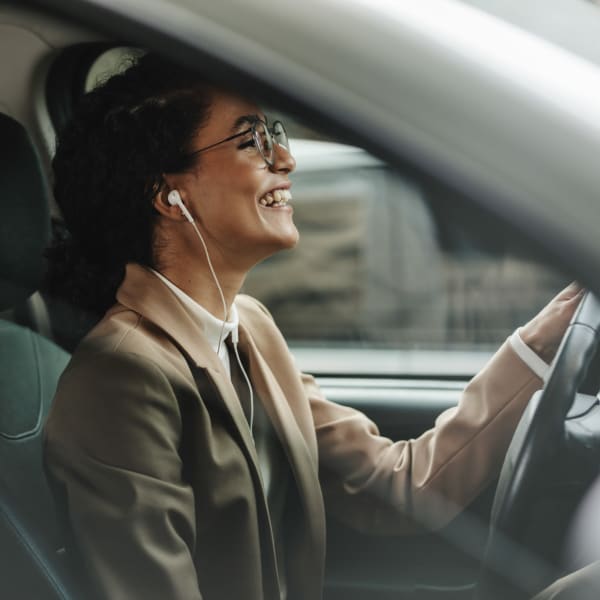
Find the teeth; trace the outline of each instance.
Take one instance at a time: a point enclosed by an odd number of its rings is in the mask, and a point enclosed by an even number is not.
[[[263,206],[281,206],[285,204],[292,199],[290,191],[286,189],[278,189],[264,195],[258,202]]]

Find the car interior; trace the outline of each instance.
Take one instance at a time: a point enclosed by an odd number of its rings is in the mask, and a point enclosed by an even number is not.
[[[61,235],[60,216],[52,200],[50,165],[54,136],[62,129],[87,85],[91,66],[111,47],[127,45],[121,40],[110,40],[47,15],[0,3],[0,49],[3,56],[14,57],[14,65],[3,65],[0,74],[0,201],[4,210],[0,225],[0,549],[0,585],[12,600],[92,599],[94,591],[66,555],[64,539],[44,473],[42,454],[42,428],[59,378],[75,346],[97,317],[69,307],[44,290],[45,250],[53,236]],[[329,519],[325,600],[444,599],[525,598],[563,572],[563,550],[571,516],[596,475],[600,449],[599,358],[596,351],[600,329],[600,307],[590,295],[561,350],[560,366],[517,430],[500,478],[499,492],[492,485],[466,510],[440,531],[417,530],[409,536],[367,536]],[[440,411],[456,403],[471,371],[467,368],[442,376],[428,368],[422,374],[396,377],[383,372],[369,375],[363,367],[359,378],[326,364],[317,376],[328,398],[362,409],[392,439],[412,439],[432,426]],[[485,297],[478,296],[472,273],[494,280],[481,256],[500,252],[488,228],[475,218],[473,228],[479,240],[449,226],[438,229],[440,245],[451,249],[450,270],[456,274],[463,256],[474,266],[470,276],[461,275],[461,289],[468,289],[474,302],[486,305]],[[558,290],[566,274],[551,272],[547,264],[539,269],[538,289],[528,297],[525,309],[515,309],[509,317],[513,328],[527,311],[539,308],[549,289]],[[446,193],[429,182],[436,223],[473,218],[467,207],[450,216]],[[248,285],[261,288],[261,279],[272,282],[281,265],[274,263]],[[298,351],[315,356],[324,349],[306,343]],[[298,307],[283,303],[282,319]],[[483,317],[477,312],[477,318],[461,319],[474,327]],[[546,417],[535,411],[536,403],[547,408]],[[345,340],[339,335],[333,347],[334,354]],[[315,302],[315,296],[307,293],[302,302]],[[464,340],[453,340],[454,346],[464,347]],[[388,339],[381,347],[390,348],[394,343]],[[550,443],[559,437],[565,444]]]

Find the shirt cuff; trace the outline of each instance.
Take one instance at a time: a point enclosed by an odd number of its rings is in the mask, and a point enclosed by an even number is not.
[[[522,339],[519,333],[520,329],[518,329],[509,337],[509,341],[514,351],[525,364],[541,379],[545,382],[550,372],[550,366],[535,353]]]

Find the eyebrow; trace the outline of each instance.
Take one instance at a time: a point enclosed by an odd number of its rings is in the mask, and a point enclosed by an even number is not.
[[[232,127],[231,130],[232,133],[236,133],[242,126],[247,125],[252,125],[258,121],[263,121],[263,120],[259,115],[255,114],[246,114],[248,115],[243,115],[237,118]],[[263,122],[266,122],[266,117],[265,117]]]

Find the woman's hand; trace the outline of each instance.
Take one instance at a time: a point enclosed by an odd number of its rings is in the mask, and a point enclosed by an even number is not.
[[[551,363],[569,323],[585,291],[577,282],[573,282],[550,301],[535,317],[519,330],[522,340],[547,363]]]

